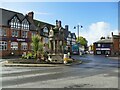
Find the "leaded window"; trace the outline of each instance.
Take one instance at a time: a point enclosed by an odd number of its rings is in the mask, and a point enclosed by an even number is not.
[[[21,50],[27,50],[28,46],[27,48],[27,43],[23,42],[22,44],[21,42]]]
[[[20,29],[20,23],[19,19],[15,16],[14,16],[10,23],[12,29]]]
[[[3,50],[7,50],[7,42],[5,41],[0,41],[0,51]]]
[[[22,26],[21,24],[22,27],[21,28],[25,30],[29,30],[29,22],[26,20],[28,19],[24,19],[22,22]]]
[[[11,50],[18,50],[18,42],[11,42]]]
[[[17,30],[13,30],[12,33],[12,37],[18,37],[18,31]]]

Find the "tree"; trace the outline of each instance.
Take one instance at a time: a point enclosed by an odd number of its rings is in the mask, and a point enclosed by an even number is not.
[[[43,51],[43,45],[41,41],[40,43],[40,36],[38,35],[34,35],[36,36],[32,36],[32,44],[35,55],[36,58],[38,58],[38,53],[41,53],[42,55]]]
[[[77,37],[77,42],[84,46],[87,46],[88,41],[86,40],[87,39],[81,36],[79,37]]]

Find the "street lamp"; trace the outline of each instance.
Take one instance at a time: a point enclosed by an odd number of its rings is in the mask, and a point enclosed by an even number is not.
[[[81,25],[77,25],[78,37],[78,41],[79,39],[79,28],[83,28],[83,26]],[[74,29],[76,29],[76,26],[74,26]]]

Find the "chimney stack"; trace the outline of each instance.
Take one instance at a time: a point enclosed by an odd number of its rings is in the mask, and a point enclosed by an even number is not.
[[[56,20],[56,27],[58,27],[58,20]]]
[[[61,21],[58,22],[58,27],[61,27]]]
[[[28,14],[28,18],[31,19],[33,19],[34,15],[34,12],[29,12]]]

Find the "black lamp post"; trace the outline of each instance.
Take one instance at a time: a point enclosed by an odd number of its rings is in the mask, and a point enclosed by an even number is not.
[[[78,41],[79,39],[79,28],[83,28],[83,26],[81,25],[77,25],[78,37]],[[76,29],[76,26],[74,26],[74,29]]]

